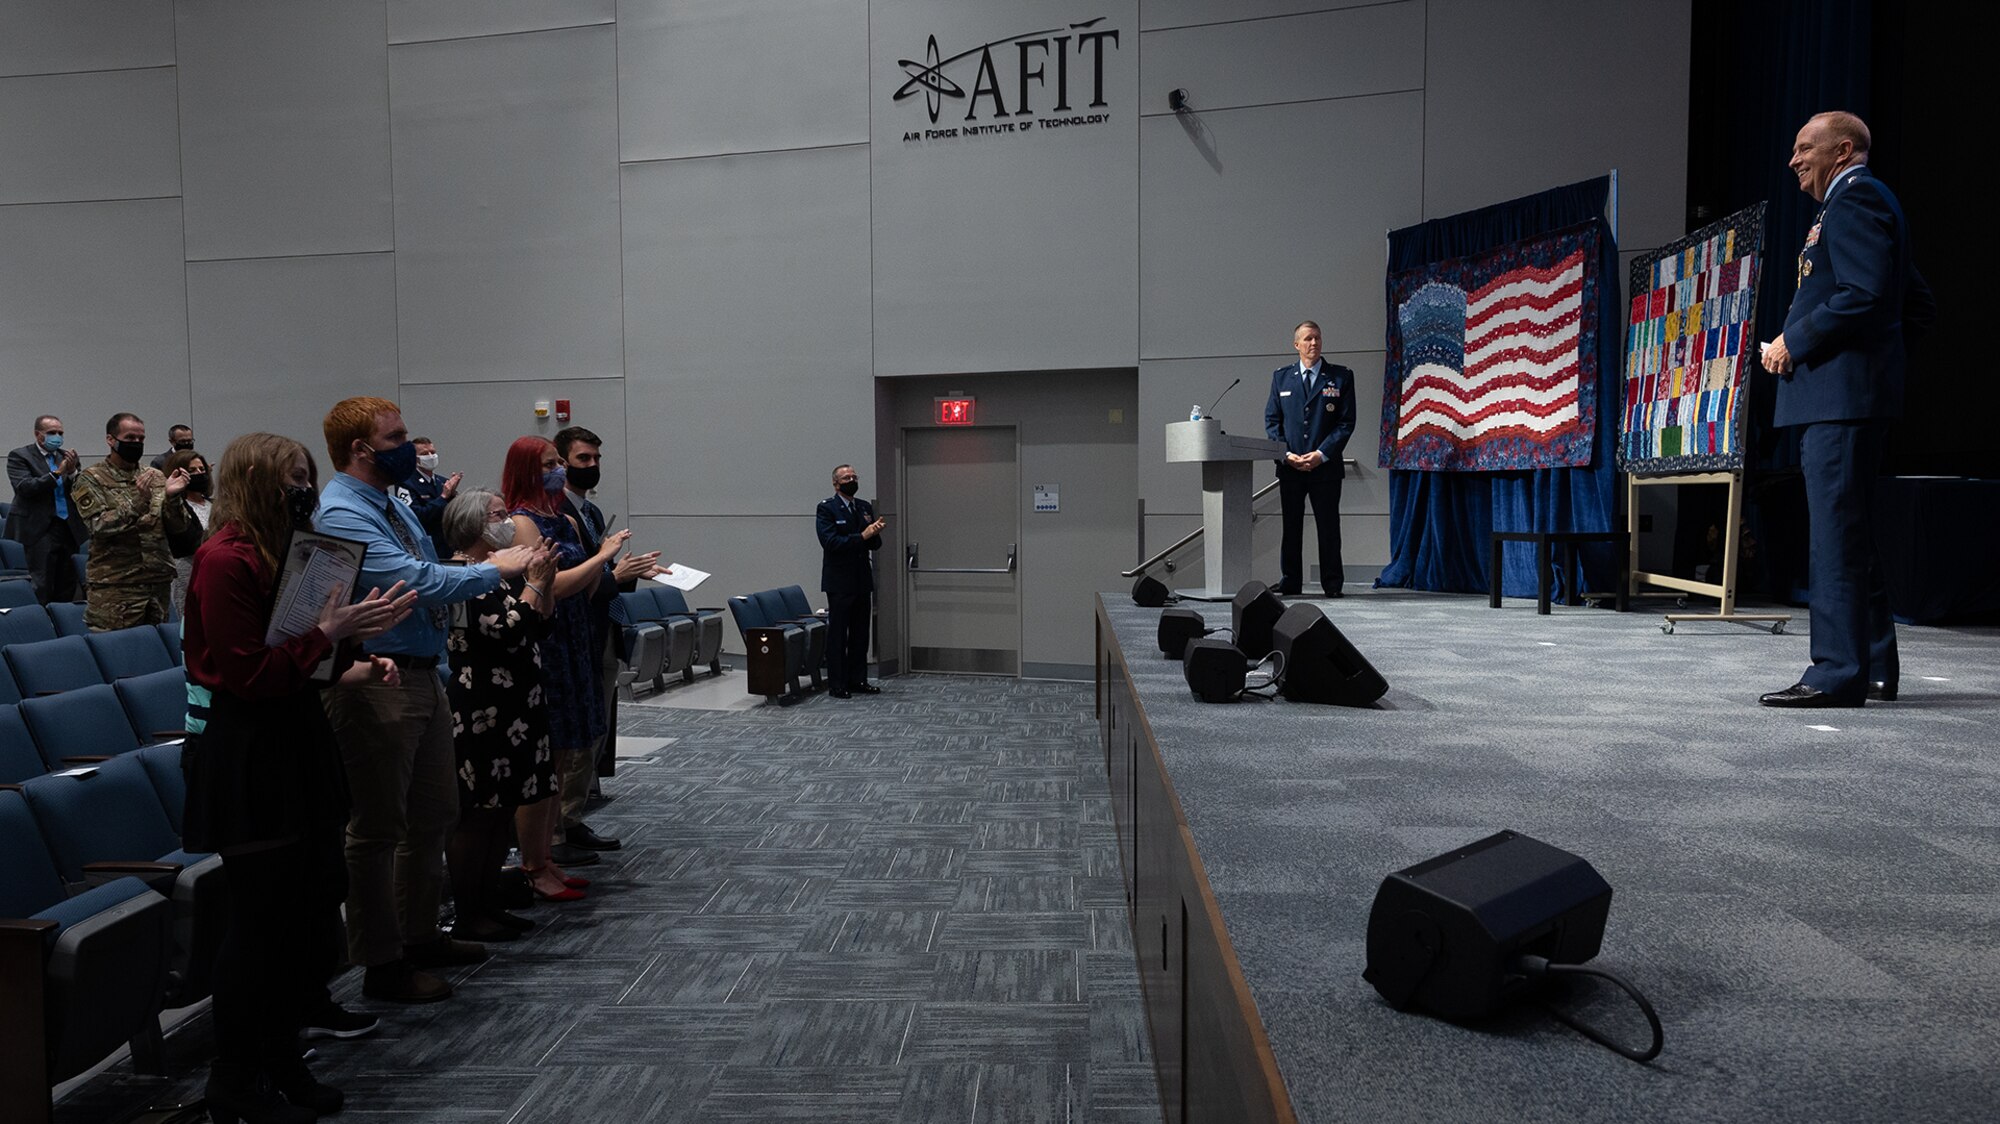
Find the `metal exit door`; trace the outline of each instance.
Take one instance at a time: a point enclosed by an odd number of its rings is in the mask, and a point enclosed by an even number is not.
[[[1020,675],[1021,619],[1018,567],[1020,488],[1016,429],[1011,426],[906,429],[903,433],[903,555],[906,614],[906,666],[917,672]]]

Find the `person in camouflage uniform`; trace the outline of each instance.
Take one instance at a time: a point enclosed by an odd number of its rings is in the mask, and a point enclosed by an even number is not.
[[[166,536],[184,534],[196,518],[181,496],[188,483],[185,469],[169,475],[141,463],[145,440],[144,422],[132,413],[118,413],[107,422],[106,437],[110,452],[105,461],[78,471],[73,501],[90,534],[90,552],[86,576],[88,589],[85,622],[90,631],[98,632],[167,621],[170,586],[176,574]]]

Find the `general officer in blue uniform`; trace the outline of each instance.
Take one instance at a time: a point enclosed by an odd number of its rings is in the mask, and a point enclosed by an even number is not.
[[[1928,325],[1936,308],[1930,291],[1912,264],[1906,220],[1894,194],[1866,168],[1871,138],[1863,121],[1849,112],[1816,114],[1798,133],[1789,165],[1803,190],[1822,203],[1798,259],[1798,286],[1781,334],[1764,347],[1763,366],[1778,377],[1774,424],[1802,427],[1801,458],[1810,526],[1810,665],[1796,685],[1760,696],[1762,705],[1782,707],[1861,707],[1868,696],[1891,701],[1897,696],[1899,670],[1893,624],[1874,542],[1873,504],[1889,420],[1901,414],[1905,364],[1905,328]]]
[[[876,516],[870,503],[858,497],[858,476],[851,465],[842,464],[831,473],[836,494],[820,502],[816,514],[816,532],[823,551],[821,588],[828,598],[827,670],[831,698],[846,699],[855,693],[878,694],[881,689],[867,682],[867,653],[874,582],[870,553],[881,548],[884,520]]]
[[[1343,576],[1339,507],[1344,468],[1341,457],[1355,427],[1354,373],[1347,367],[1322,362],[1320,326],[1307,320],[1295,328],[1293,345],[1300,362],[1274,370],[1265,414],[1268,438],[1286,443],[1287,455],[1277,463],[1282,520],[1279,594],[1296,595],[1303,591],[1302,536],[1306,501],[1311,500],[1316,528],[1323,591],[1326,597],[1341,597]]]

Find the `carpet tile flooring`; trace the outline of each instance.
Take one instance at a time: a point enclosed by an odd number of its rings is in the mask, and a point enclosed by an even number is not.
[[[343,1120],[528,1124],[540,1121],[1084,1122],[1150,1124],[1160,1118],[1088,685],[940,676],[888,679],[882,696],[722,711],[627,705],[619,709],[622,735],[669,740],[645,756],[623,759],[591,824],[625,845],[585,871],[593,881],[587,901],[530,910],[540,929],[451,977],[456,996],[426,1008],[364,1002],[355,972],[336,982],[337,998],[383,1017],[371,1038],[318,1042],[317,1075],[348,1093]],[[124,1061],[67,1093],[56,1109],[62,1124],[124,1120],[143,1107],[196,1099],[213,1039],[204,1013],[168,1038],[169,1075],[136,1075]]]

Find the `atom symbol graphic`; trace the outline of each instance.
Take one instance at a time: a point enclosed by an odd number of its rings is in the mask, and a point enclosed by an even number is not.
[[[925,61],[921,65],[914,60],[902,59],[897,62],[911,78],[894,93],[894,100],[900,100],[912,94],[919,87],[924,90],[929,118],[934,123],[938,120],[943,97],[964,98],[965,90],[943,74],[941,67],[966,56],[962,54],[951,59],[940,60],[938,45],[934,35],[928,37]]]

